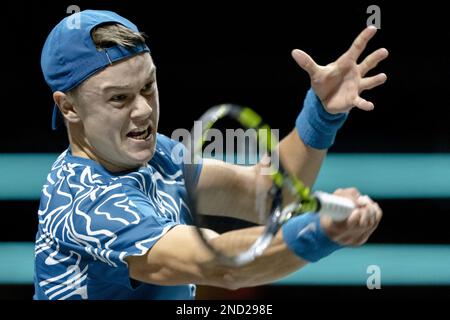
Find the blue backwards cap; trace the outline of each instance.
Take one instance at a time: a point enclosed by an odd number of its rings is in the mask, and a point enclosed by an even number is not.
[[[144,44],[133,47],[125,47],[117,45],[100,51],[97,50],[92,38],[91,33],[94,28],[103,24],[118,23],[134,31],[138,32],[137,27],[128,20],[113,12],[108,11],[90,10],[85,10],[65,18],[58,24],[55,27],[48,36],[43,48],[41,58],[41,67],[46,81],[53,92],[58,91],[66,92],[74,88],[94,74],[115,62],[134,55],[144,52],[150,52],[149,48]],[[56,104],[54,107],[52,121],[52,128],[56,129],[59,121],[62,117]]]

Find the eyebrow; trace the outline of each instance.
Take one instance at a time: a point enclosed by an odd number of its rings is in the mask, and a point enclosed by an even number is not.
[[[132,87],[128,85],[115,85],[111,86],[107,86],[102,89],[102,93],[106,93],[113,90],[120,90],[129,89]],[[157,68],[153,67],[147,79],[146,83],[153,82],[155,81],[154,76]]]

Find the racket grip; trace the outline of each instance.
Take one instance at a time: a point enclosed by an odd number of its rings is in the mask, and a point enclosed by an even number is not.
[[[347,198],[319,191],[313,193],[319,203],[319,209],[317,213],[320,215],[325,215],[330,216],[333,220],[337,221],[341,221],[346,219],[355,208],[355,205],[353,201]]]

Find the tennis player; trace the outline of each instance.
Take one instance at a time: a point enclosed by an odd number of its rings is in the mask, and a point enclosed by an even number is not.
[[[308,263],[317,261],[342,247],[364,244],[377,226],[383,214],[378,205],[355,189],[339,189],[335,193],[353,200],[357,207],[345,221],[335,222],[328,218],[307,214],[288,220],[264,255],[244,267],[225,267],[217,262],[199,240],[193,228],[186,197],[186,188],[196,188],[208,201],[203,202],[202,212],[215,209],[226,213],[231,202],[247,220],[253,221],[255,188],[251,182],[259,166],[246,167],[206,161],[198,165],[178,164],[171,158],[171,151],[178,143],[158,133],[159,107],[156,67],[144,38],[133,23],[113,12],[87,10],[79,13],[80,28],[73,28],[66,17],[51,31],[42,50],[41,65],[44,76],[53,93],[54,102],[53,127],[66,126],[70,146],[55,161],[42,189],[35,249],[35,299],[191,299],[195,297],[195,284],[210,285],[233,289],[268,283],[297,270]],[[375,51],[358,64],[357,60],[377,29],[368,26],[356,39],[348,51],[328,66],[319,66],[305,52],[293,50],[293,58],[310,76],[312,87],[308,92],[294,130],[280,142],[280,153],[286,160],[286,167],[308,185],[313,185],[326,153],[352,107],[371,111],[375,106],[359,96],[361,92],[385,83],[386,74],[365,77],[366,73],[388,56],[385,48]],[[210,236],[227,248],[227,233],[220,235],[211,231]],[[254,228],[242,230],[251,242]]]

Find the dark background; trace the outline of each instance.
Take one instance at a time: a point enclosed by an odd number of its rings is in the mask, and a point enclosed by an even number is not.
[[[194,120],[208,107],[218,103],[231,102],[249,105],[270,120],[272,126],[286,133],[292,128],[309,84],[309,79],[306,73],[298,67],[290,55],[291,49],[300,48],[307,52],[320,64],[326,64],[334,60],[348,48],[355,37],[365,26],[368,15],[365,11],[369,4],[378,3],[381,9],[381,28],[366,50],[366,54],[384,45],[390,52],[390,58],[377,68],[388,75],[387,84],[364,95],[375,103],[376,109],[371,113],[355,110],[337,140],[332,152],[450,152],[448,117],[449,104],[448,99],[450,68],[450,55],[447,48],[450,35],[447,12],[440,2],[412,3],[356,2],[335,3],[324,1],[281,1],[262,3],[223,1],[202,5],[191,2],[181,5],[177,2],[163,1],[42,1],[30,3],[15,1],[2,6],[2,47],[8,44],[8,50],[2,50],[3,101],[0,152],[59,152],[68,145],[63,132],[52,133],[49,125],[52,107],[51,92],[44,82],[40,69],[40,52],[46,37],[55,24],[65,17],[68,5],[76,4],[82,9],[90,8],[114,10],[133,21],[149,37],[148,42],[158,69],[161,107],[161,132],[168,134],[180,127],[190,128]]]
[[[67,15],[66,8],[74,3],[82,9],[105,9],[115,11],[131,20],[148,35],[148,43],[158,70],[161,113],[160,132],[170,136],[175,128],[188,128],[209,107],[217,103],[230,102],[248,105],[256,110],[285,136],[292,129],[309,84],[308,76],[289,55],[292,49],[299,48],[307,52],[320,64],[332,62],[348,48],[355,37],[365,27],[368,16],[365,9],[373,3],[381,7],[381,28],[366,50],[364,56],[381,46],[390,50],[390,57],[371,73],[384,72],[389,76],[386,84],[362,95],[376,104],[373,112],[353,110],[330,152],[435,153],[450,152],[449,100],[450,68],[448,13],[442,2],[396,2],[366,1],[338,3],[325,1],[274,1],[263,3],[222,1],[199,4],[192,2],[183,4],[173,1],[44,1],[29,3],[17,1],[1,3],[2,50],[1,71],[2,85],[0,143],[0,153],[45,152],[59,153],[68,146],[64,130],[51,131],[50,122],[53,103],[50,90],[45,83],[40,70],[40,52],[46,37],[55,24]],[[382,223],[370,241],[376,243],[450,243],[450,199],[378,200],[386,213]],[[0,212],[10,227],[0,234],[0,241],[34,241],[38,201],[0,201]],[[244,290],[234,297],[273,297],[288,292],[298,297],[308,294],[333,296],[344,291],[355,297],[369,297],[367,289],[333,287],[325,288],[265,288],[258,291]],[[386,288],[383,296],[448,296],[449,288],[442,287]],[[0,286],[0,298],[29,298],[33,292],[30,286]],[[424,211],[438,219],[431,234],[420,232]],[[13,219],[6,212],[15,212]],[[405,213],[409,218],[406,226]]]

